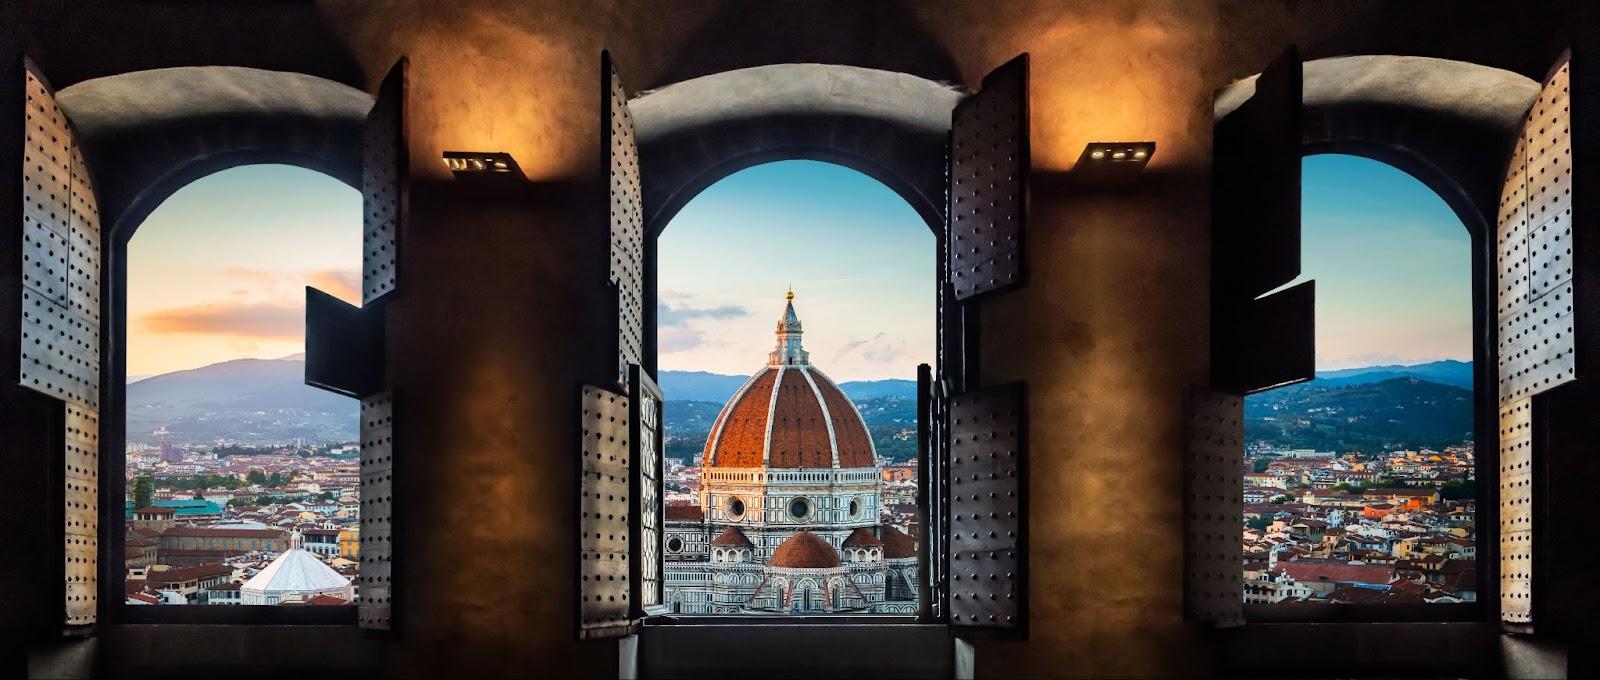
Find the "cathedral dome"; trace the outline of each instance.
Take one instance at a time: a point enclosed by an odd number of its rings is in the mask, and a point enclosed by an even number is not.
[[[778,546],[769,561],[769,565],[774,568],[803,569],[815,569],[839,567],[841,563],[838,553],[828,542],[810,531],[804,530],[797,532]]]
[[[886,559],[900,559],[917,557],[916,540],[893,526],[883,526],[882,539],[885,549],[884,555]]]
[[[776,328],[777,347],[769,356],[768,364],[752,376],[729,400],[711,428],[703,453],[702,466],[709,468],[866,468],[875,466],[875,451],[862,418],[851,401],[833,381],[809,363],[809,354],[801,346],[802,325],[793,309],[793,292]]]

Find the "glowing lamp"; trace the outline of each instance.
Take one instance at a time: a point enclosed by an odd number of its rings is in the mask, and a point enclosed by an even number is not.
[[[1076,171],[1101,176],[1123,176],[1140,172],[1148,163],[1155,150],[1155,141],[1143,142],[1096,142],[1088,144],[1074,167]]]
[[[521,176],[520,169],[510,154],[505,152],[444,151],[441,156],[447,168],[458,177],[471,175],[502,174]]]

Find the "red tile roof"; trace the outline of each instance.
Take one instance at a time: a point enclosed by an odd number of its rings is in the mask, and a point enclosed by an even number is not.
[[[826,541],[810,531],[802,530],[785,540],[774,552],[769,562],[770,566],[776,568],[803,569],[813,569],[839,567],[841,563],[837,551]]]
[[[871,530],[864,528],[857,528],[848,536],[842,544],[845,547],[858,547],[879,546],[883,545],[883,541],[878,538]]]
[[[697,505],[666,505],[664,511],[666,520],[671,521],[699,521],[704,519],[703,509]]]
[[[769,465],[773,467],[792,468],[831,468],[833,455],[827,417],[823,413],[821,405],[802,371],[793,368],[781,371],[782,376],[777,395],[773,403],[770,427]]]
[[[729,527],[711,541],[711,545],[723,546],[754,547],[754,545],[741,530],[735,527]]]
[[[273,529],[236,529],[209,527],[185,526],[175,526],[167,528],[161,535],[166,536],[191,537],[244,538],[285,538],[287,534],[283,530]]]
[[[769,367],[762,370],[744,391],[728,404],[718,418],[718,422],[709,435],[704,460],[704,467],[760,467],[763,463],[763,451],[765,444],[767,416],[771,398],[771,389],[779,373]]]
[[[162,571],[148,571],[146,579],[147,584],[158,587],[163,584],[177,583],[231,575],[233,571],[232,567],[221,564],[204,564],[194,566],[173,568]]]
[[[914,537],[910,536],[893,526],[882,526],[881,538],[885,546],[884,557],[888,559],[912,558],[917,556],[916,541]]]
[[[758,467],[764,464],[782,468],[825,468],[833,466],[836,447],[839,468],[862,468],[876,465],[871,440],[864,423],[852,404],[836,384],[821,372],[809,366],[765,367],[729,401],[713,425],[702,458],[704,467]]]
[[[1307,560],[1279,561],[1273,573],[1286,572],[1298,582],[1312,582],[1361,583],[1380,585],[1390,583],[1393,579],[1394,568],[1390,565],[1353,564],[1337,561]]]
[[[863,421],[851,403],[836,384],[819,370],[811,369],[810,372],[823,398],[833,422],[839,453],[839,467],[844,468],[871,467],[875,465],[870,439]]]
[[[326,606],[345,605],[350,603],[342,598],[324,594],[319,594],[305,600],[305,604],[315,606]]]

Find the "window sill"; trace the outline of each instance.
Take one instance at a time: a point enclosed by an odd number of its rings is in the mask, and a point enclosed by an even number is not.
[[[735,668],[741,672],[770,672],[780,676],[793,675],[794,669],[804,668],[809,677],[952,677],[954,672],[954,645],[947,626],[940,624],[917,624],[912,617],[887,617],[862,624],[861,617],[796,617],[809,620],[769,620],[765,617],[706,617],[707,621],[667,623],[650,622],[643,626],[639,635],[638,666],[642,677],[710,677],[724,675]]]
[[[210,625],[267,626],[306,626],[355,627],[358,622],[357,606],[300,607],[227,605],[153,605],[149,606],[123,605],[115,608],[111,615],[112,625]]]
[[[1246,625],[1269,624],[1326,624],[1330,623],[1351,624],[1384,623],[1482,623],[1486,614],[1481,603],[1453,603],[1446,604],[1335,605],[1319,604],[1261,604],[1245,605],[1244,610]]]

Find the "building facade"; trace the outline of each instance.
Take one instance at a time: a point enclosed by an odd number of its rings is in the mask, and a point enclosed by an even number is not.
[[[879,505],[883,469],[861,415],[839,386],[811,364],[801,342],[803,327],[793,307],[792,291],[776,330],[776,346],[767,363],[734,393],[717,417],[702,452],[699,505],[669,507],[665,523],[667,601],[674,612],[708,614],[916,613],[918,572],[915,539],[883,522]]]

